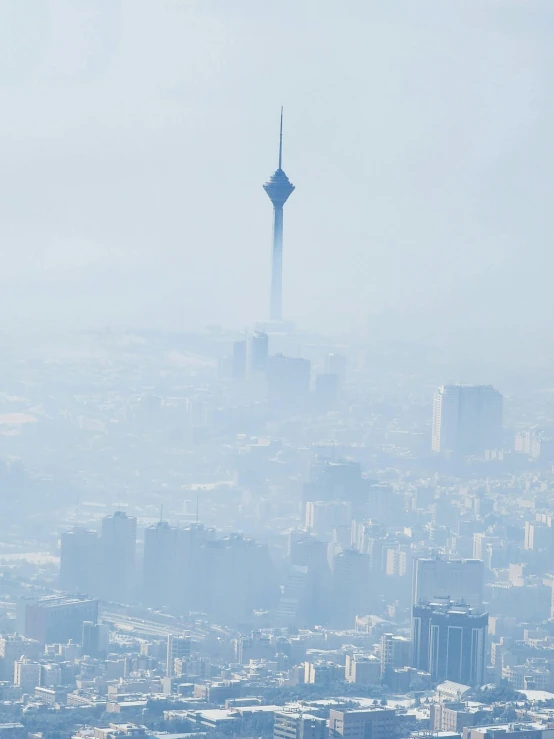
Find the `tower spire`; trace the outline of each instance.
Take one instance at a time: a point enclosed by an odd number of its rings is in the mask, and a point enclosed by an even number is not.
[[[283,106],[281,106],[280,122],[280,126],[279,149],[279,155],[278,170],[282,169],[282,154],[283,132]]]

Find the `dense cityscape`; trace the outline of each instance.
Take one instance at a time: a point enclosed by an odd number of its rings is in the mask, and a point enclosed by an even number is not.
[[[491,384],[440,384],[441,375],[456,371],[430,349],[309,334],[282,320],[283,205],[294,188],[282,169],[283,119],[281,112],[278,168],[265,187],[275,210],[269,322],[255,324],[243,334],[215,327],[198,334],[88,332],[59,343],[37,344],[31,357],[6,338],[2,362],[2,545],[0,580],[0,736],[58,738],[239,736],[281,739],[398,738],[488,739],[494,736],[545,739],[554,733],[554,437],[554,401],[541,373],[530,374],[527,387],[492,362],[489,371],[514,390],[505,397]]]
[[[533,3],[506,3],[506,17],[488,3],[473,3],[459,35],[458,3],[377,4],[369,11],[321,2],[297,22],[287,15],[294,5],[232,2],[48,2],[22,14],[22,3],[0,2],[0,92],[9,131],[0,130],[4,151],[1,231],[4,253],[0,340],[0,739],[554,739],[554,389],[544,285],[550,264],[533,256],[546,196],[509,179],[512,161],[490,174],[478,154],[495,164],[504,144],[497,120],[475,144],[475,133],[500,87],[486,75],[498,68],[510,97],[528,80],[534,94],[507,137],[514,150],[536,113],[538,84],[513,49],[540,60],[542,45],[514,32],[530,33]],[[267,274],[254,262],[225,280],[225,272],[244,258],[236,244],[258,238],[255,221],[264,206],[268,232],[273,216]],[[518,231],[485,195],[492,190],[540,205]],[[288,153],[288,113],[273,99],[282,90],[314,112]],[[244,120],[271,99],[276,118],[261,152],[252,133],[261,120]],[[474,56],[484,100],[473,121],[464,97]],[[251,185],[258,158],[277,167],[254,194]],[[321,315],[312,327],[297,316],[291,296],[303,293],[304,315]],[[253,302],[244,325],[235,320],[261,284],[265,309]],[[515,285],[511,237],[528,270]],[[534,177],[548,151],[537,160],[518,153]],[[365,238],[381,208],[383,216],[375,243]],[[291,251],[304,241],[312,241],[293,269]],[[441,68],[453,59],[460,65],[441,85]],[[186,321],[174,315],[188,288]],[[478,189],[459,161],[472,160]],[[367,284],[367,296],[348,302],[348,294]],[[31,256],[19,253],[20,235],[32,245]],[[502,236],[488,249],[496,216]],[[319,168],[309,187],[302,181],[315,162]],[[384,167],[377,155],[391,130]],[[219,301],[220,326],[206,311]],[[378,83],[366,84],[366,69],[377,69]],[[343,259],[355,265],[335,280]],[[451,279],[438,262],[453,262]],[[424,102],[435,85],[435,107]],[[440,118],[434,129],[423,112]],[[40,56],[42,68],[25,77]],[[183,265],[193,274],[184,288]],[[426,151],[420,128],[430,130]]]
[[[214,735],[288,738],[367,735],[375,737],[483,737],[498,731],[545,738],[554,719],[553,519],[553,410],[547,391],[506,398],[490,385],[427,385],[420,359],[409,376],[381,369],[373,357],[370,369],[362,351],[296,332],[271,333],[268,327],[237,338],[224,331],[195,336],[101,334],[83,339],[97,357],[14,360],[16,347],[5,347],[2,416],[4,458],[1,575],[1,736],[88,737]],[[290,354],[303,341],[303,358]]]

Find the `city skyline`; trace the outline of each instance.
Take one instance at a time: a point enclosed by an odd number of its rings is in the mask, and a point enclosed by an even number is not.
[[[0,6],[0,158],[0,241],[4,245],[0,295],[0,739],[423,739],[554,739],[554,391],[550,229],[551,139],[554,7],[545,0],[403,0],[382,4],[243,0],[93,0],[1,1]]]
[[[462,346],[476,359],[491,344],[518,357],[515,347],[546,333],[553,302],[546,282],[552,255],[544,236],[550,232],[548,211],[537,206],[549,180],[544,158],[551,126],[546,90],[553,69],[542,29],[548,26],[549,8],[471,6],[456,0],[441,8],[431,0],[415,12],[402,0],[400,11],[356,2],[341,13],[329,3],[314,26],[311,8],[286,3],[253,11],[249,0],[200,12],[199,4],[163,3],[150,13],[142,6],[99,0],[90,24],[85,8],[77,5],[67,14],[58,0],[41,10],[42,23],[9,0],[4,30],[8,57],[0,85],[3,107],[11,112],[0,124],[5,190],[1,203],[3,243],[8,244],[0,294],[0,327],[9,332],[14,325],[52,330],[102,327],[197,330],[209,323],[239,328],[267,315],[268,221],[259,184],[265,180],[278,105],[286,105],[286,157],[303,192],[287,206],[286,316],[310,330],[365,332],[371,317],[370,334]],[[147,62],[144,47],[157,50]],[[362,29],[352,43],[351,28]],[[75,45],[56,43],[74,37]],[[491,55],[498,63],[481,65]]]

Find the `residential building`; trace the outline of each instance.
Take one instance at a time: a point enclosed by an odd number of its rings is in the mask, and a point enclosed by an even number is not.
[[[94,595],[96,591],[98,582],[98,571],[97,567],[99,550],[99,540],[96,532],[75,526],[71,531],[61,533],[60,541],[60,587],[64,592]]]
[[[474,455],[483,456],[486,450],[500,449],[502,445],[503,396],[491,386],[451,385],[442,385],[435,393],[433,404],[432,435],[432,450],[439,453],[451,453],[457,455]]]
[[[179,636],[175,635],[169,635],[167,641],[167,652],[166,673],[168,677],[172,677],[175,673],[175,659],[181,659],[190,657],[192,640],[190,636],[184,634]]]
[[[14,672],[13,681],[14,685],[20,687],[23,693],[32,693],[36,687],[40,685],[41,671],[41,664],[27,659],[22,659],[14,662]]]
[[[131,599],[135,583],[136,531],[137,522],[135,517],[128,516],[125,512],[117,511],[112,515],[102,518],[102,531],[100,545],[101,554],[100,558],[101,572],[99,591],[105,600],[121,603],[128,603]]]
[[[382,634],[380,645],[380,656],[381,676],[387,676],[387,673],[395,669],[404,667],[409,665],[410,659],[411,644],[410,640],[402,636],[397,636],[391,633]]]

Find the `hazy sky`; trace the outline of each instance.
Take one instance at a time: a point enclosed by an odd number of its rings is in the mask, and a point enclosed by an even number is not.
[[[477,326],[549,327],[554,310],[552,283],[553,156],[554,2],[543,0],[197,0],[0,0],[0,230],[2,249],[0,324],[13,329],[30,322],[40,325],[191,328],[213,323],[239,327],[267,316],[272,208],[261,186],[276,167],[279,105],[285,105],[284,168],[297,189],[285,207],[285,315],[310,328],[365,326],[370,315],[395,309],[401,323],[448,326],[454,332]]]

